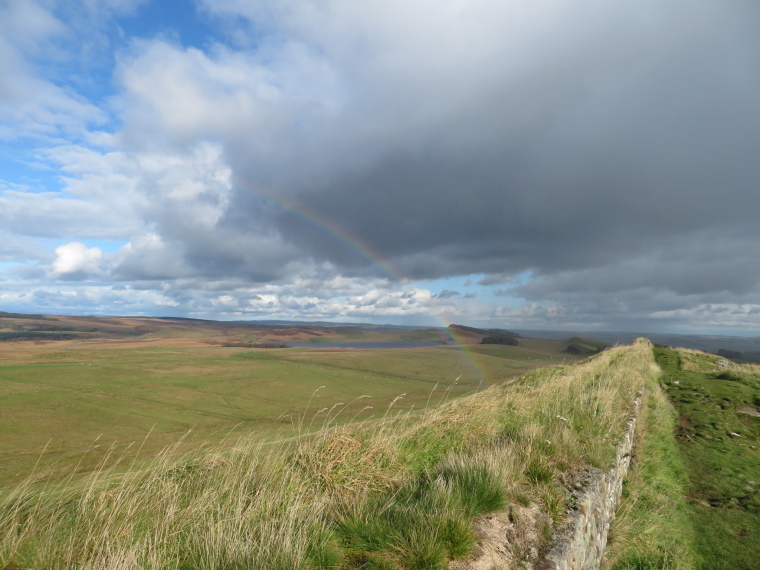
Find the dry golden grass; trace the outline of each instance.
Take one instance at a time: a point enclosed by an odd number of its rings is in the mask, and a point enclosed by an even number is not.
[[[590,465],[607,467],[631,413],[631,404],[652,370],[651,344],[639,340],[631,347],[615,347],[578,364],[533,372],[508,385],[496,386],[446,403],[447,394],[431,393],[431,405],[419,412],[396,413],[391,406],[381,419],[336,427],[328,412],[321,430],[310,431],[307,418],[301,418],[298,438],[267,443],[256,437],[243,437],[233,446],[179,458],[176,446],[163,451],[148,468],[124,472],[118,458],[108,457],[90,478],[73,486],[65,482],[45,489],[23,485],[0,505],[0,566],[15,564],[24,568],[151,569],[251,568],[270,569],[355,568],[374,555],[392,567],[442,568],[448,556],[464,554],[472,539],[461,523],[454,497],[464,492],[449,477],[483,474],[487,481],[497,481],[501,490],[484,488],[484,493],[497,493],[489,504],[497,505],[500,492],[512,502],[536,505],[546,516],[529,518],[562,524],[566,506],[566,486],[574,474]],[[411,517],[407,526],[377,542],[380,546],[357,546],[340,521],[350,517],[359,522],[383,519],[391,512]],[[458,544],[441,551],[436,534],[419,526],[427,510],[461,535]],[[539,528],[536,536],[545,541],[551,528]],[[524,549],[527,557],[535,556],[540,545]],[[405,502],[416,496],[428,497],[418,505]],[[422,543],[428,551],[415,551]]]

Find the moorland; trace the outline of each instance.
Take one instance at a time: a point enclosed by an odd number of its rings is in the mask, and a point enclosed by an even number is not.
[[[575,507],[573,493],[585,472],[609,467],[638,393],[643,398],[630,470],[602,566],[607,569],[658,568],[754,568],[760,530],[760,433],[760,367],[689,349],[655,346],[643,338],[626,347],[580,337],[549,340],[456,325],[446,329],[293,323],[224,323],[186,319],[41,316],[0,313],[0,452],[0,568],[140,568],[403,569],[522,568],[537,565]],[[489,543],[494,525],[499,525],[500,544]],[[391,342],[422,343],[393,349]]]
[[[454,327],[450,331],[404,327],[348,327],[268,325],[167,318],[77,317],[0,314],[0,373],[0,488],[11,486],[26,478],[34,466],[39,480],[70,475],[72,467],[83,474],[97,466],[105,454],[142,454],[147,457],[183,438],[188,448],[253,431],[263,436],[290,435],[306,414],[312,427],[320,426],[330,408],[331,422],[343,422],[383,415],[392,401],[395,410],[417,409],[517,377],[528,370],[575,359],[580,355],[565,352],[570,342],[522,339],[519,346],[478,345],[487,331]],[[350,350],[323,348],[324,342],[436,342],[440,345],[417,348]],[[314,348],[258,348],[285,345],[289,342],[311,342]]]

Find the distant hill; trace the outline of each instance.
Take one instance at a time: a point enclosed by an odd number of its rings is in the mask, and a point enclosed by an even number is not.
[[[563,340],[569,337],[578,337],[603,341],[610,344],[628,344],[641,337],[648,338],[652,343],[674,347],[690,348],[717,355],[721,350],[739,352],[741,356],[733,359],[743,362],[760,363],[760,337],[756,336],[690,335],[679,334],[608,331],[587,331],[527,330],[519,329],[518,332],[525,338],[529,338]]]
[[[302,342],[359,342],[366,341],[381,342],[408,341],[446,343],[449,338],[444,328],[424,328],[404,326],[294,321],[222,321],[177,317],[147,317],[141,316],[119,317],[97,316],[47,316],[0,312],[0,342],[38,342],[89,340],[120,340],[139,343],[174,340],[184,346],[190,344],[211,346],[226,345],[230,343],[247,344]]]
[[[348,323],[324,321],[281,320],[268,320],[251,320],[227,321],[239,325],[250,325],[282,328],[285,327],[296,327],[350,329],[366,331],[385,331],[389,332],[398,331],[409,331],[427,328],[422,326],[394,325],[384,324],[358,323]]]
[[[519,343],[517,339],[521,336],[517,333],[501,329],[484,329],[454,324],[448,326],[449,335],[463,342],[470,342],[480,344],[497,344],[517,346]]]
[[[613,345],[607,342],[575,336],[568,339],[566,348],[561,352],[577,356],[587,357],[598,353]]]

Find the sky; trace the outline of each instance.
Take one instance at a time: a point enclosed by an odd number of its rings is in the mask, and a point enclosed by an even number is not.
[[[52,314],[179,316],[228,320],[285,319],[425,325],[461,324],[512,329],[617,330],[649,332],[760,335],[760,5],[756,0],[151,0],[0,0],[0,310]]]

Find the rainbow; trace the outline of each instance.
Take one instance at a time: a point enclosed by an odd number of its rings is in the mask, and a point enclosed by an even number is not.
[[[277,196],[274,192],[259,189],[252,191],[258,196],[270,202],[291,214],[310,226],[334,239],[361,258],[380,268],[385,275],[392,281],[400,285],[404,286],[410,282],[387,258],[360,238],[329,218],[303,204],[282,196]],[[453,339],[456,347],[464,356],[468,366],[479,380],[488,386],[488,376],[478,363],[472,351],[459,336],[457,332],[449,329],[449,333]],[[451,323],[445,320],[427,304],[426,308],[430,316],[446,330]]]

